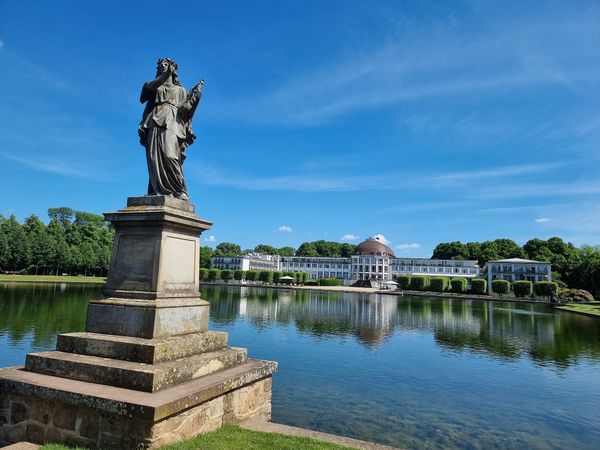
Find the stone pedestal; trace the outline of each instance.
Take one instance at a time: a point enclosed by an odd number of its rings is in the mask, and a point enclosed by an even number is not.
[[[99,448],[154,448],[253,417],[270,418],[271,404],[271,377],[277,366],[274,362],[249,360],[245,349],[229,347],[226,333],[208,331],[209,303],[199,297],[199,235],[213,224],[194,215],[194,206],[187,202],[164,196],[129,197],[126,209],[104,215],[116,230],[111,263],[103,298],[89,303],[85,332],[58,335],[56,351],[28,354],[25,366],[0,370],[0,444],[26,440],[39,443],[53,441]]]

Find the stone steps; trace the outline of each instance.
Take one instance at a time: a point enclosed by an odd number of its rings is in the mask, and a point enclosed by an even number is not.
[[[222,370],[247,362],[247,353],[246,349],[228,347],[223,349],[191,356],[184,358],[152,364],[118,360],[107,358],[57,351],[35,353],[27,354],[25,370],[48,375],[148,392],[154,392]]]
[[[63,352],[151,364],[155,364],[190,356],[205,352],[215,351],[227,347],[228,339],[226,332],[207,331],[205,332],[151,339],[86,332],[59,334],[57,342],[57,350]]]

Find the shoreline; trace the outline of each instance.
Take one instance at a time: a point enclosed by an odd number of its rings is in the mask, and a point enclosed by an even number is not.
[[[12,275],[0,274],[0,282],[32,283],[74,283],[85,284],[103,284],[107,281],[105,277],[79,276],[65,276],[43,275]]]

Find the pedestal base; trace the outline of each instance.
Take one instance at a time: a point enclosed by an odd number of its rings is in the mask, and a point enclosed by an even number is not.
[[[121,449],[156,448],[214,430],[225,424],[238,423],[249,418],[271,419],[271,376],[277,366],[273,362],[250,360],[244,363],[156,393],[150,393],[55,377],[26,371],[21,368],[0,369],[0,443],[27,441],[36,443],[57,442],[94,448],[117,448]]]

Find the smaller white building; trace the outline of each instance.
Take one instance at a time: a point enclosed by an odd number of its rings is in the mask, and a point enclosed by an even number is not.
[[[525,280],[533,282],[547,281],[551,281],[551,263],[517,258],[510,258],[508,259],[488,261],[484,266],[483,271],[486,275],[488,286],[488,291],[492,293],[492,281],[498,279],[512,282],[521,280]]]
[[[279,255],[265,255],[254,253],[245,255],[232,257],[212,257],[211,262],[213,268],[217,269],[242,270],[246,271],[251,270],[262,270],[279,271]]]

